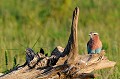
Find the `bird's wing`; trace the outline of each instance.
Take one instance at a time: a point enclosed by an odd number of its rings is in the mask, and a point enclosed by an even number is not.
[[[90,41],[87,42],[87,48],[89,45]]]
[[[89,55],[90,52],[90,41],[88,41],[87,46],[87,51]]]

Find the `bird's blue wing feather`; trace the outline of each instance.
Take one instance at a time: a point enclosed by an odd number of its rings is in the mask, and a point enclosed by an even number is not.
[[[88,45],[87,48],[88,54],[94,54],[95,52],[95,50],[92,50]]]
[[[100,53],[102,48],[97,48],[95,51],[95,53]]]
[[[90,49],[90,47],[88,45],[87,48],[88,54],[91,54],[100,53],[102,48],[98,48],[95,50]]]

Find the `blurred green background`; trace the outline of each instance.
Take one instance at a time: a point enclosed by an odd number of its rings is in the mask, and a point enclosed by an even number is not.
[[[17,64],[23,64],[25,61],[25,54],[24,50],[28,47],[34,47],[35,52],[40,51],[38,50],[42,47],[45,51],[45,53],[50,53],[55,47],[59,45],[63,47],[65,47],[70,33],[71,22],[72,18],[72,12],[77,5],[80,9],[79,21],[78,28],[79,49],[79,54],[84,54],[85,51],[86,53],[86,44],[89,39],[89,35],[88,37],[89,32],[94,31],[99,33],[101,40],[103,43],[103,49],[105,49],[106,53],[106,55],[109,59],[117,62],[116,66],[109,72],[110,69],[100,70],[95,73],[98,73],[103,76],[97,77],[100,79],[106,79],[104,78],[110,79],[120,79],[120,37],[120,0],[50,0],[0,0],[0,72],[2,72],[13,67],[16,61]],[[35,42],[37,44],[34,46]],[[6,59],[7,56],[7,61]],[[108,74],[108,78],[107,77]]]

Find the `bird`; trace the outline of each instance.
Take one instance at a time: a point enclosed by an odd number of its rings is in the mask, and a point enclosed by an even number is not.
[[[90,35],[90,39],[87,44],[87,48],[88,54],[97,54],[101,52],[102,48],[102,43],[99,37],[99,34],[95,32],[90,32],[89,37]]]

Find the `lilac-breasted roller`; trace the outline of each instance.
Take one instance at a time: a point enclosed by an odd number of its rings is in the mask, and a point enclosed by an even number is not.
[[[93,54],[100,53],[102,48],[102,42],[100,41],[98,33],[92,32],[90,32],[89,37],[90,35],[90,39],[87,44],[87,48],[88,54]]]

